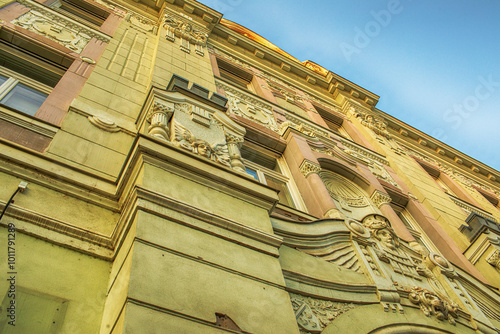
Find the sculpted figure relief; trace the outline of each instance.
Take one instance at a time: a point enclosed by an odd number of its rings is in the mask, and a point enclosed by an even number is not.
[[[231,161],[228,149],[226,144],[218,144],[212,145],[205,141],[197,138],[186,128],[177,122],[174,122],[174,135],[173,142],[179,147],[209,159],[215,162],[217,162],[229,167],[231,167]]]

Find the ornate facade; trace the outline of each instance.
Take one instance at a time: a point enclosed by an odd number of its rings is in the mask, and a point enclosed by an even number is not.
[[[310,61],[301,62],[246,28],[222,18],[221,14],[193,0],[150,1],[106,0],[0,0],[0,185],[0,238],[5,245],[0,253],[0,333],[447,333],[499,333],[500,322],[500,173],[377,109],[378,96]]]

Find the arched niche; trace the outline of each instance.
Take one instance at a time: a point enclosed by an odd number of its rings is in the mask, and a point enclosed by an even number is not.
[[[322,169],[331,171],[340,175],[356,184],[359,187],[364,190],[365,193],[369,194],[373,192],[374,188],[368,180],[353,166],[348,165],[339,160],[335,158],[326,157],[322,157],[317,159]]]
[[[338,209],[347,217],[360,220],[367,215],[375,213],[380,213],[379,209],[371,202],[365,190],[355,183],[351,174],[349,174],[352,178],[348,178],[341,174],[330,170],[322,169],[318,174],[323,182],[331,197],[334,201]]]

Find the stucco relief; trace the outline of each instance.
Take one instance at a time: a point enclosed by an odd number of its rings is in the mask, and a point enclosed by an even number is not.
[[[369,229],[373,239],[377,240],[378,247],[374,249],[376,254],[380,261],[384,262],[390,265],[392,271],[415,279],[421,281],[422,279],[417,271],[417,266],[414,262],[400,247],[400,241],[396,234],[390,225],[389,221],[384,216],[373,214],[364,218],[362,222],[364,227]]]
[[[286,128],[290,127],[308,136],[313,137],[321,137],[328,138],[329,136],[328,132],[325,131],[318,127],[314,126],[307,122],[306,122],[299,118],[287,113],[285,116],[287,120],[280,125],[280,128],[282,135],[286,129]]]
[[[159,91],[153,90],[153,95],[146,104],[143,116],[146,123],[146,130],[149,135],[170,143],[182,149],[240,172],[245,172],[240,150],[244,138],[245,130],[230,119],[225,114],[218,110],[214,110],[209,107],[185,98],[180,93]]]
[[[167,31],[166,39],[171,41],[175,41],[175,37],[181,38],[181,48],[185,47],[189,48],[189,43],[200,46],[204,47],[206,44],[208,38],[208,34],[206,29],[193,22],[192,19],[174,15],[173,13],[166,13],[163,20],[163,26]],[[187,44],[183,44],[182,41],[188,42]]]
[[[231,113],[246,118],[266,127],[275,132],[278,132],[278,127],[271,106],[264,103],[225,84],[221,82],[217,82],[216,85],[224,90],[227,98],[228,98],[228,108]]]
[[[338,202],[343,209],[350,211],[354,208],[365,207],[370,205],[370,204],[363,190],[360,189],[357,185],[343,177],[335,173],[327,171],[321,171],[319,174],[323,181],[332,198]]]
[[[231,167],[231,160],[229,156],[229,152],[226,144],[221,143],[211,144],[204,140],[198,139],[186,128],[179,123],[174,121],[173,143],[179,147],[209,159],[215,162],[218,162],[226,166]]]
[[[431,291],[417,287],[413,287],[409,295],[409,300],[414,304],[418,305],[424,314],[428,317],[435,316],[439,320],[447,320],[450,324],[455,325],[456,323],[455,318],[458,318],[458,311],[459,309],[457,304],[441,298]]]
[[[313,298],[291,293],[290,295],[297,322],[301,333],[321,333],[323,329],[336,319],[339,316],[355,308],[356,306],[352,304],[334,302],[326,300],[316,299]]]
[[[69,27],[63,22],[58,22],[40,12],[32,10],[12,21],[13,24],[37,33],[50,39],[60,44],[77,53],[80,53],[90,40],[91,36],[82,31]]]

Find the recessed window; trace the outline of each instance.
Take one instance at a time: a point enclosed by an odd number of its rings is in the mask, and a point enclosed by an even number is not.
[[[219,69],[220,77],[230,82],[236,86],[245,90],[249,90],[253,92],[254,91],[252,83],[253,78],[253,74],[250,73],[240,68],[225,61],[218,59],[217,64]]]
[[[22,82],[17,78],[0,75],[0,104],[12,108],[29,115],[33,116],[44,102],[48,95],[48,92],[44,92],[36,89]]]
[[[246,172],[256,180],[278,191],[279,203],[293,208],[297,208],[296,201],[293,196],[291,190],[292,187],[291,180],[284,171],[284,166],[280,167],[279,158],[274,158],[274,157],[244,146],[241,151],[246,168]]]
[[[316,104],[312,104],[318,113],[323,119],[327,125],[329,129],[349,139],[351,139],[351,138],[342,126],[344,120],[341,116],[336,114],[332,111],[326,109]]]
[[[78,21],[82,23],[89,23],[98,27],[102,25],[109,15],[109,13],[102,9],[86,1],[78,0],[58,0],[49,5],[51,8],[58,12]]]

